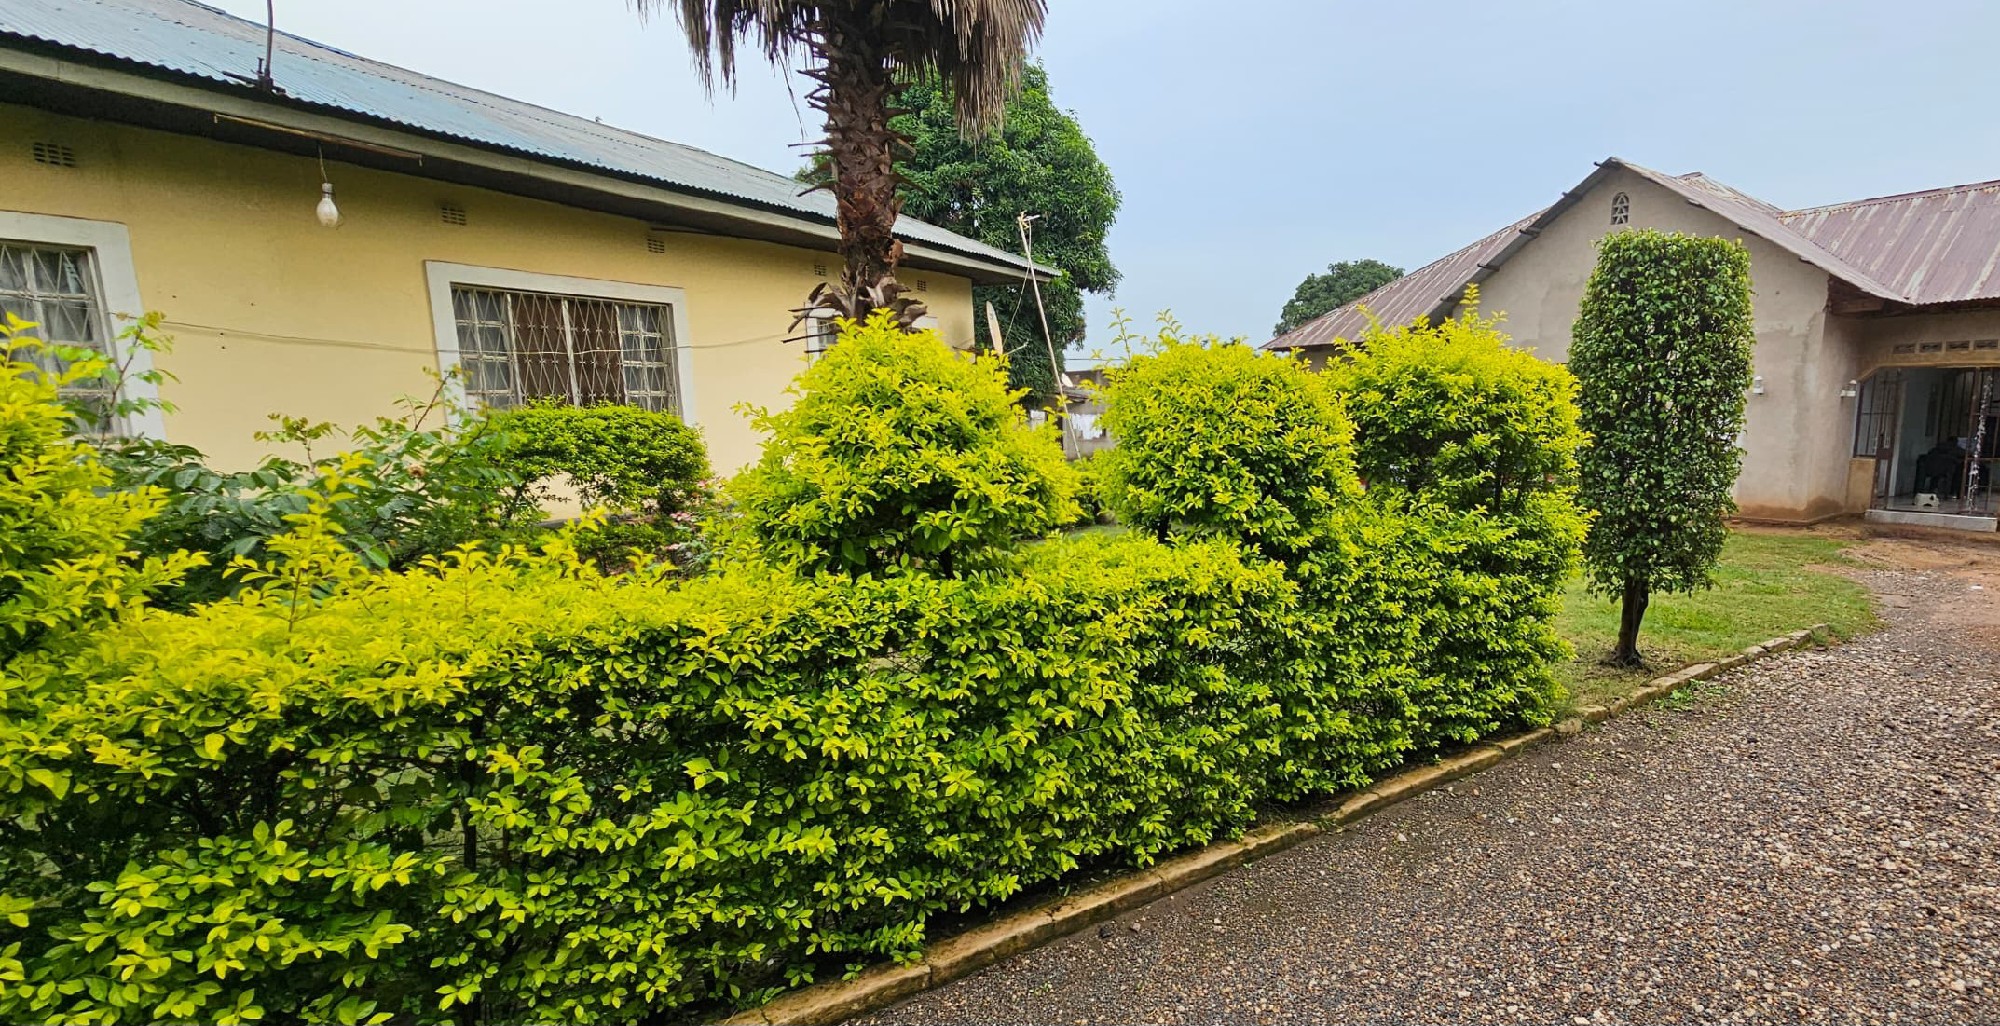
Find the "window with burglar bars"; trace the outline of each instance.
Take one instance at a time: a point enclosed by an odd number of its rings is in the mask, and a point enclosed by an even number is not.
[[[452,295],[459,353],[467,395],[481,405],[503,408],[543,399],[557,399],[576,405],[618,403],[682,415],[670,306],[614,301],[584,297],[453,285]]]
[[[107,330],[90,250],[0,240],[0,308],[36,325],[27,334],[49,345],[88,350],[108,357]],[[90,414],[92,433],[110,432],[114,405],[113,380],[108,376],[63,386],[61,396]],[[28,354],[29,361],[51,373],[60,373],[67,364],[50,352],[39,348]]]
[[[1896,424],[1900,417],[1903,376],[1899,369],[1880,370],[1861,384],[1857,413],[1853,455],[1857,457],[1873,457],[1888,450],[1895,440]]]

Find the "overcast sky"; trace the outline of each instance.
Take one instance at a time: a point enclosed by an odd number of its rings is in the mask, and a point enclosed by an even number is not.
[[[1059,105],[1074,112],[1115,176],[1125,200],[1110,246],[1125,279],[1116,298],[1091,305],[1092,344],[1101,343],[1114,304],[1143,322],[1169,307],[1190,330],[1263,339],[1300,278],[1334,260],[1374,256],[1411,270],[1552,201],[1610,155],[1674,173],[1697,170],[1786,208],[2000,177],[2000,59],[2000,3],[1874,0],[1692,0],[1611,4],[1588,1],[1248,0],[1228,5],[1190,0],[1054,0],[1041,53]],[[788,172],[817,129],[781,74],[750,64],[735,95],[704,96],[672,22],[641,27],[625,0],[277,0],[278,27],[362,55]],[[263,0],[209,0],[261,21]]]

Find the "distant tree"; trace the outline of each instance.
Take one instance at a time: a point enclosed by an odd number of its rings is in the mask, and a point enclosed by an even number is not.
[[[1581,457],[1581,500],[1596,513],[1584,546],[1588,583],[1597,592],[1621,597],[1620,637],[1608,661],[1623,666],[1643,665],[1636,640],[1653,592],[1684,592],[1710,587],[1726,533],[1725,518],[1736,509],[1730,492],[1740,470],[1741,453],[1735,441],[1743,425],[1754,338],[1748,251],[1738,242],[1645,230],[1617,232],[1604,238],[1574,326],[1568,366],[1579,380],[1580,424],[1593,438]]]
[[[891,99],[899,81],[910,76],[937,75],[952,85],[954,129],[974,138],[998,129],[1008,99],[1018,88],[1022,66],[1046,19],[1046,0],[630,0],[643,16],[670,9],[679,21],[705,83],[733,84],[737,44],[748,41],[766,60],[783,66],[799,55],[806,58],[805,74],[817,82],[807,101],[825,116],[824,158],[832,172],[826,184],[836,199],[843,272],[840,282],[816,288],[808,303],[860,320],[875,308],[889,308],[906,329],[923,313],[923,304],[906,295],[894,276],[903,248],[893,233],[901,206],[893,160],[897,138],[890,127]]]
[[[910,143],[897,161],[904,213],[1013,253],[1021,250],[1017,216],[1031,214],[1035,261],[1064,271],[1061,278],[1040,286],[1058,362],[1064,349],[1084,341],[1083,293],[1109,293],[1120,279],[1105,244],[1121,201],[1111,174],[1073,116],[1053,105],[1045,69],[1031,64],[1024,69],[1020,91],[1006,104],[1004,124],[997,135],[970,142],[957,128],[954,98],[949,84],[932,75],[904,87],[892,103],[901,112],[889,124]],[[991,345],[983,312],[987,301],[996,306],[1011,354],[1010,383],[1040,401],[1052,395],[1054,380],[1034,301],[1025,284],[975,287],[975,333],[980,348]],[[818,157],[797,176],[811,185],[828,180],[828,164]]]
[[[1273,335],[1283,335],[1324,314],[1347,304],[1404,275],[1403,269],[1372,259],[1332,263],[1324,274],[1310,274],[1299,284],[1292,298],[1283,307]]]

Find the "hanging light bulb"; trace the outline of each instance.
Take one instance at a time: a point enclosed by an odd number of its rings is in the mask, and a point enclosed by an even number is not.
[[[319,155],[319,164],[322,180],[322,194],[315,211],[318,222],[324,227],[331,229],[339,226],[341,220],[340,213],[334,199],[333,188],[327,175],[322,151]]]
[[[334,199],[333,187],[330,183],[322,182],[322,195],[316,206],[316,216],[320,224],[327,228],[335,228],[340,224],[341,216]]]

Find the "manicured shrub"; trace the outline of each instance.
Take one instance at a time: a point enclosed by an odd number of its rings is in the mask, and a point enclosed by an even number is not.
[[[1512,724],[1547,722],[1551,639],[1525,547],[1534,513],[1362,501],[1352,475],[1347,426],[1326,383],[1289,363],[1220,347],[1173,345],[1131,377],[1136,395],[1172,393],[1169,367],[1232,403],[1213,418],[1255,456],[1207,459],[1218,480],[1255,484],[1258,501],[1198,500],[1195,481],[1151,464],[1175,455],[1158,435],[1121,465],[1126,479],[1178,487],[1164,534],[1095,532],[1012,546],[1074,513],[1055,439],[1021,424],[994,369],[870,324],[809,375],[799,418],[771,418],[779,453],[746,485],[754,549],[691,581],[654,566],[610,577],[579,557],[569,530],[541,552],[462,550],[397,573],[368,569],[338,512],[363,455],[336,460],[235,594],[179,614],[149,610],[78,627],[56,650],[40,639],[0,676],[0,1021],[658,1022],[714,1014],[856,962],[914,954],[936,915],[986,905],[1093,864],[1135,864],[1242,830],[1265,804],[1362,784],[1412,756]],[[1251,436],[1234,408],[1271,416],[1301,444],[1291,451]],[[848,523],[868,542],[851,552],[809,530]],[[46,436],[16,462],[89,453]],[[88,491],[53,500],[42,515],[59,518]],[[784,494],[815,515],[790,521]]]
[[[0,1019],[226,1020],[252,1006],[309,1019],[384,1014],[421,1021],[637,1021],[692,1001],[749,998],[832,952],[836,961],[912,951],[930,913],[999,899],[1097,858],[1137,861],[1244,826],[1278,765],[1280,718],[1255,657],[1261,622],[1287,610],[1290,591],[1276,565],[1250,566],[1223,541],[1174,550],[1131,535],[1034,546],[1011,575],[804,578],[749,563],[673,588],[638,574],[610,580],[555,560],[497,563],[480,554],[431,574],[361,574],[304,610],[289,602],[285,566],[259,592],[123,628],[41,690],[37,749],[5,753],[32,784],[5,797],[0,849],[14,982],[0,963]]]
[[[612,403],[583,407],[549,402],[488,414],[476,429],[496,433],[494,460],[519,479],[502,503],[502,518],[509,521],[527,520],[561,500],[574,499],[587,512],[603,513],[574,539],[585,554],[607,568],[624,567],[665,558],[684,569],[698,569],[702,562],[693,546],[700,517],[709,508],[709,464],[700,433],[672,414]]]
[[[794,406],[781,412],[759,412],[755,423],[768,435],[761,461],[736,480],[733,490],[747,531],[771,558],[803,567],[858,572],[924,568],[953,574],[966,562],[1074,520],[1076,483],[1051,428],[1032,428],[1006,386],[1003,368],[953,352],[933,331],[904,333],[880,313],[865,324],[842,323],[839,343],[799,378]]]
[[[1357,469],[1373,494],[1388,489],[1456,509],[1511,513],[1521,510],[1531,495],[1553,491],[1574,494],[1578,452],[1585,438],[1577,426],[1576,381],[1564,368],[1507,345],[1497,318],[1478,316],[1475,295],[1470,312],[1434,325],[1424,321],[1391,330],[1376,326],[1363,336],[1353,355],[1324,371],[1331,386],[1345,398],[1346,411],[1355,424]]]
[[[1423,712],[1411,732],[1417,747],[1474,739],[1510,723],[1544,723],[1563,695],[1550,667],[1571,654],[1552,626],[1566,583],[1574,572],[1587,519],[1577,503],[1577,452],[1585,438],[1577,425],[1574,380],[1565,369],[1508,346],[1497,319],[1478,315],[1476,293],[1469,312],[1445,321],[1369,331],[1353,355],[1323,372],[1356,426],[1355,457],[1371,501],[1396,528],[1368,546],[1373,553],[1394,552],[1399,572],[1385,575],[1413,589],[1397,601],[1421,627],[1408,659],[1424,676],[1410,693],[1422,697]]]
[[[1582,499],[1596,514],[1585,544],[1587,579],[1594,591],[1621,597],[1621,628],[1611,663],[1639,666],[1638,633],[1653,591],[1682,592],[1709,587],[1726,533],[1726,518],[1735,511],[1732,489],[1742,464],[1737,437],[1742,430],[1754,339],[1749,251],[1738,241],[1647,230],[1620,231],[1604,238],[1573,329],[1570,366],[1580,381],[1581,426],[1593,437],[1582,458]]]
[[[1293,360],[1235,343],[1183,339],[1171,331],[1161,335],[1158,352],[1137,356],[1111,372],[1103,423],[1118,444],[1095,457],[1106,501],[1122,523],[1166,537],[1173,535],[1238,537],[1276,553],[1295,552],[1311,545],[1338,506],[1356,495],[1350,427],[1324,382]]]
[[[697,502],[696,496],[710,469],[701,434],[672,414],[615,404],[578,407],[557,403],[542,403],[486,415],[484,428],[500,435],[497,457],[524,480],[517,493],[522,500],[538,505],[551,499],[551,478],[565,478],[585,508],[657,518],[685,511]]]

